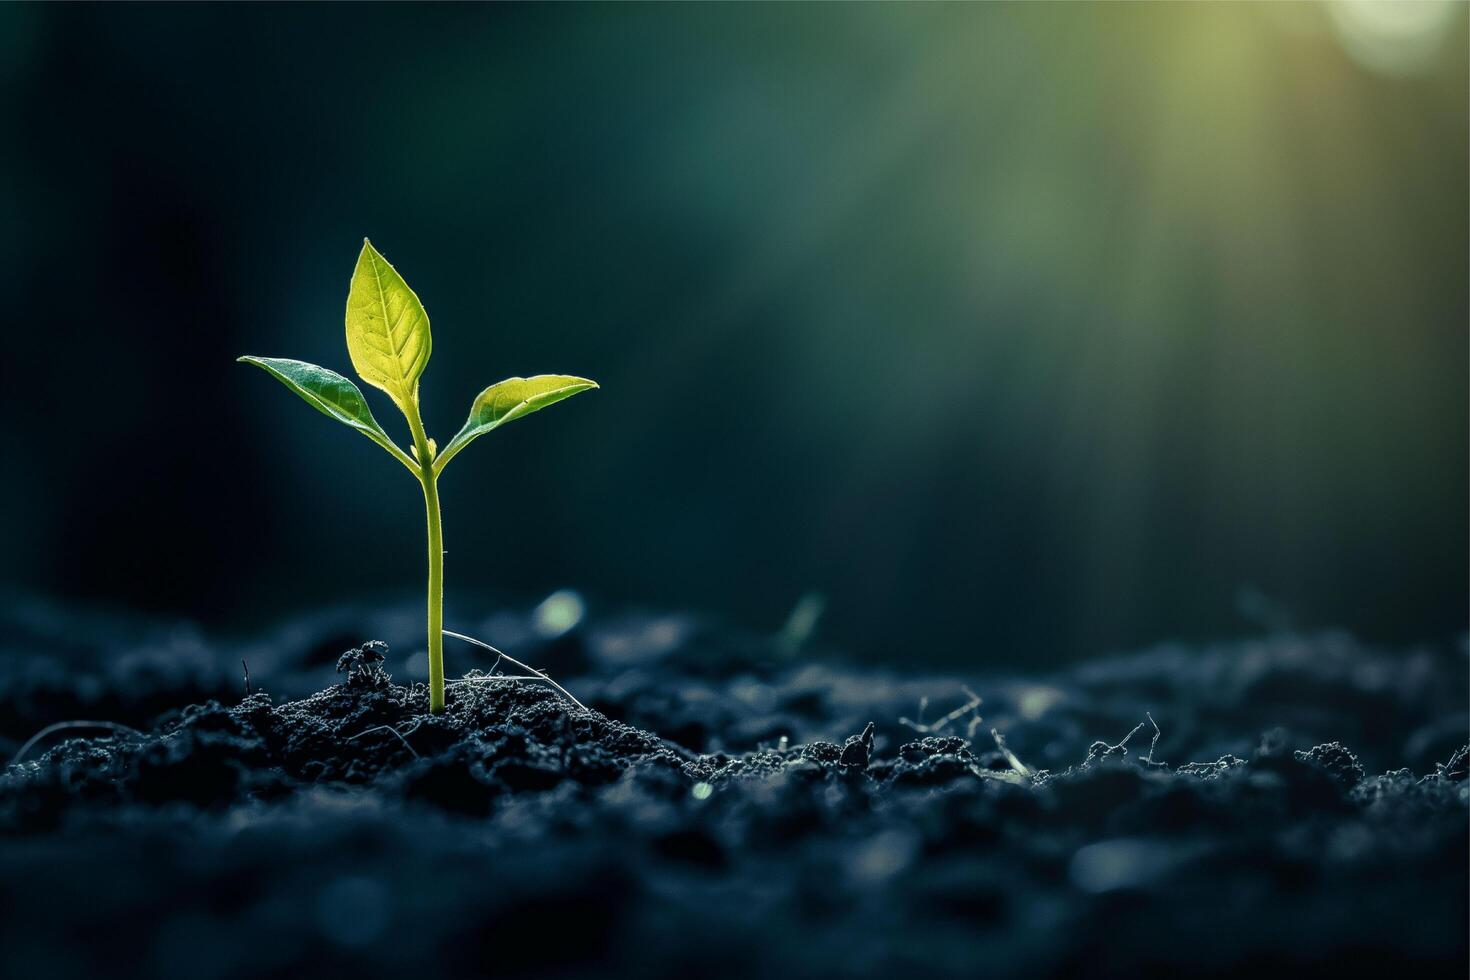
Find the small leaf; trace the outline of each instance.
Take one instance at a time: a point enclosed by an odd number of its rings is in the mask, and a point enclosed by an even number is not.
[[[243,356],[238,361],[260,367],[279,380],[304,400],[326,415],[355,429],[414,469],[407,457],[391,440],[375,419],[360,390],[348,379],[328,369],[306,362],[290,359]]]
[[[546,407],[578,393],[599,387],[594,381],[574,376],[542,375],[529,378],[510,378],[488,387],[475,399],[465,425],[450,441],[435,461],[435,473],[441,471],[448,461],[470,442],[504,424]]]
[[[346,341],[353,366],[363,380],[387,393],[405,414],[409,416],[409,406],[417,403],[418,381],[429,360],[431,345],[429,318],[418,297],[386,259],[365,239],[351,282],[345,313]]]

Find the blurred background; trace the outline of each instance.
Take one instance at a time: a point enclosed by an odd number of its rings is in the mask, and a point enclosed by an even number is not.
[[[442,445],[482,386],[511,374],[590,375],[604,388],[478,442],[443,479],[450,607],[484,613],[491,602],[573,586],[599,602],[702,610],[749,629],[777,629],[804,594],[824,597],[823,640],[869,660],[1027,669],[1170,638],[1202,639],[1283,626],[1343,626],[1388,644],[1460,635],[1467,622],[1467,18],[1463,3],[1148,5],[0,7],[0,277],[6,302],[1,575],[7,591],[169,614],[245,635],[277,617],[358,595],[403,597],[423,588],[423,532],[419,489],[377,448],[312,411],[236,355],[295,356],[349,373],[341,315],[360,239],[369,235],[427,303],[436,339],[421,398]],[[376,415],[400,439],[403,423],[374,391]]]

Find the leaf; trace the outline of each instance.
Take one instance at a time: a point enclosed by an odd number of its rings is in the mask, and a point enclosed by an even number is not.
[[[363,380],[387,393],[407,417],[418,396],[418,381],[429,360],[431,345],[429,317],[417,296],[387,260],[365,239],[352,277],[345,313],[346,341],[353,367]]]
[[[404,452],[394,444],[375,419],[361,392],[349,379],[328,369],[299,360],[245,356],[237,361],[260,367],[279,380],[309,404],[328,416],[353,428],[379,445],[414,470],[418,470]]]
[[[594,381],[574,376],[542,375],[529,378],[514,377],[489,386],[476,397],[465,425],[448,443],[435,461],[435,473],[441,471],[451,458],[473,440],[507,423],[584,391],[600,387]]]

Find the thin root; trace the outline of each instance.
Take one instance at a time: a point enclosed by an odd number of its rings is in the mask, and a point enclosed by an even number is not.
[[[350,741],[375,732],[385,730],[393,734],[416,759],[421,758],[418,752],[407,742],[406,735],[411,734],[422,724],[422,719],[418,719],[412,726],[403,732],[392,726],[386,725],[375,726],[348,738]]]
[[[1003,736],[996,729],[992,728],[991,733],[997,747],[1014,770],[1021,775],[1028,778],[1033,775],[1032,771],[1020,761],[1018,757],[1009,749]]]
[[[103,729],[118,733],[137,735],[143,734],[129,726],[107,721],[74,720],[55,723],[44,728],[25,742],[9,761],[10,766],[20,762],[27,752],[46,737],[59,731],[77,728],[92,728]]]
[[[527,672],[531,676],[497,675],[482,680],[538,680],[548,684],[574,705],[584,711],[589,710],[568,691],[546,674],[519,661],[487,643],[472,637],[448,630],[442,630],[443,634],[472,644],[496,654],[500,658]],[[460,683],[475,683],[479,680],[466,678]],[[495,666],[499,664],[498,659]]]
[[[923,712],[928,702],[927,697],[921,698],[919,716],[920,720],[916,721],[903,717],[899,717],[899,723],[921,734],[930,734],[938,731],[969,713],[975,713],[969,725],[968,734],[972,736],[981,719],[977,711],[983,699],[966,686],[961,685],[962,691],[969,697],[969,701],[931,724],[922,723]]]
[[[967,740],[973,741],[976,731],[980,726],[984,719],[977,713],[972,716],[967,724],[967,729],[966,734]]]
[[[1139,731],[1143,728],[1145,723],[1141,722],[1136,726],[1118,743],[1110,748],[1125,748],[1130,739]]]

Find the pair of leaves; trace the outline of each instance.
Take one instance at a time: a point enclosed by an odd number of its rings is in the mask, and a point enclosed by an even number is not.
[[[418,384],[432,349],[428,316],[420,300],[394,268],[365,240],[351,281],[345,317],[348,352],[356,371],[363,380],[386,393],[419,433]],[[261,367],[322,413],[364,434],[418,475],[421,467],[391,440],[374,417],[361,391],[349,379],[328,369],[298,360],[245,356],[238,360]],[[453,456],[475,439],[507,423],[583,391],[598,387],[593,381],[573,376],[543,375],[529,378],[510,378],[486,388],[475,400],[465,424],[433,461],[432,473],[436,477]]]

